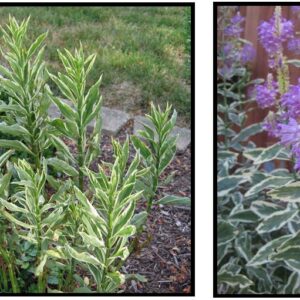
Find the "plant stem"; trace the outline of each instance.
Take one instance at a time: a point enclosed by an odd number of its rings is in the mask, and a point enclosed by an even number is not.
[[[74,258],[71,258],[70,261],[70,266],[67,278],[67,284],[68,290],[72,291],[72,286],[73,276],[75,268],[75,264],[76,262]],[[73,236],[71,240],[71,245],[73,248],[76,244],[76,233],[78,232],[78,228],[77,215],[73,215],[70,217],[74,220],[73,227]],[[71,203],[73,212],[75,209],[75,204],[73,203]]]
[[[155,155],[155,160],[156,160],[155,164],[155,168],[152,180],[152,193],[150,197],[147,202],[147,213],[149,213],[151,211],[154,198],[156,194],[158,185],[159,177],[159,168],[161,157],[160,158],[161,144],[161,137],[159,133],[158,136],[158,146],[157,151]],[[160,132],[160,130],[157,131]]]
[[[38,196],[37,196],[35,200],[35,205],[36,211],[35,209],[36,214],[37,232],[37,254],[38,262],[40,262],[42,250],[42,236],[41,217],[41,213],[39,205]],[[43,273],[41,273],[38,277],[38,290],[41,294],[42,293],[44,292],[43,277]]]
[[[112,225],[113,219],[112,221],[113,202],[113,198],[111,192],[110,194],[109,200],[108,219],[108,230],[105,243],[106,252],[105,255],[105,260],[104,264],[105,266],[103,272],[102,278],[100,286],[97,286],[97,291],[100,292],[104,289],[102,288],[105,282],[105,278],[107,273],[108,273],[108,260],[110,256],[111,249],[110,240],[112,233]]]
[[[148,214],[149,214],[152,208],[154,198],[156,194],[158,183],[159,177],[158,172],[158,168],[157,170],[156,168],[155,173],[153,177],[152,186],[152,193],[150,197],[147,202],[147,210],[146,210]]]
[[[20,292],[16,279],[16,278],[13,265],[11,261],[11,259],[9,253],[3,249],[0,249],[0,253],[8,268],[9,277],[11,282],[13,292],[16,293]],[[4,284],[6,287],[6,289],[8,289],[7,282],[7,277],[5,272],[3,272],[4,278]]]
[[[8,282],[5,270],[4,269],[0,269],[1,273],[0,281],[1,283],[1,290],[2,288],[3,286],[4,291],[8,291]]]
[[[68,277],[67,279],[67,283],[70,287],[72,283],[72,280],[74,272],[75,266],[75,262],[74,258],[71,258],[70,266],[69,271]]]
[[[12,287],[13,293],[18,293],[20,292],[16,279],[14,269],[12,264],[10,263],[8,266],[9,275]]]
[[[39,293],[43,293],[44,291],[43,275],[43,274],[42,272],[38,277],[38,291]]]
[[[84,175],[82,169],[84,163],[83,156],[83,147],[82,134],[82,130],[80,130],[78,141],[78,165],[79,169],[78,171],[79,175],[78,180],[78,187],[83,193],[84,187]]]
[[[293,168],[292,170],[293,176],[296,182],[297,180],[298,182],[298,176],[296,170]],[[291,161],[294,166],[295,163],[295,158],[296,157],[292,156]]]
[[[35,155],[35,166],[37,171],[40,170],[41,170],[40,154],[40,150],[39,152],[38,148],[34,142],[32,143],[34,143],[33,146],[33,151]]]
[[[38,171],[41,169],[40,157],[41,155],[38,144],[37,145],[38,138],[33,125],[36,119],[34,111],[34,107],[33,102],[31,98],[32,98],[30,94],[28,94],[25,100],[27,116],[27,124],[30,134],[31,132],[30,144],[34,157],[35,170]],[[28,101],[28,99],[31,99],[31,101]]]

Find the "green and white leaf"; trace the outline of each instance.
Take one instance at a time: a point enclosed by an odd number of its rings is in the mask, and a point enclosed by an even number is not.
[[[300,276],[299,272],[292,272],[290,275],[286,284],[283,288],[283,293],[284,295],[289,294],[299,294],[300,290]]]
[[[234,222],[249,223],[253,223],[257,222],[260,218],[251,210],[249,209],[245,209],[247,210],[242,210],[229,215],[229,218],[228,218],[230,222]]]
[[[249,180],[247,179],[249,178],[245,178],[245,176],[237,176],[231,175],[233,176],[229,176],[222,178],[220,178],[217,183],[218,197],[222,197],[226,195],[232,190],[234,189],[239,185]]]
[[[224,221],[222,221],[218,223],[217,232],[218,245],[226,244],[227,243],[233,240],[238,232],[236,228],[228,222]]]
[[[252,281],[244,275],[239,274],[235,275],[231,274],[233,273],[225,272],[221,272],[223,273],[218,274],[217,279],[218,283],[225,283],[230,286],[235,287],[237,286],[242,289],[250,286],[255,284]]]
[[[94,265],[103,266],[103,265],[96,257],[92,255],[87,252],[79,252],[77,251],[69,245],[67,244],[65,245],[67,253],[71,256],[69,257],[71,257],[79,261],[80,262],[82,262]]]
[[[280,188],[269,191],[267,194],[274,199],[280,200],[286,202],[292,202],[290,203],[300,202],[300,182],[293,182],[281,187]]]
[[[57,171],[64,173],[67,175],[72,176],[78,176],[78,171],[73,167],[66,162],[55,157],[47,159],[47,164],[51,166]]]
[[[284,207],[272,202],[263,201],[261,200],[256,200],[258,201],[253,201],[251,204],[250,209],[261,218],[265,218],[276,212],[281,211],[285,208]]]
[[[265,162],[272,161],[270,160],[278,159],[279,154],[280,154],[283,149],[283,146],[280,144],[278,143],[264,149],[260,154],[254,161],[254,164],[261,164]]]
[[[0,147],[7,148],[16,149],[14,150],[22,151],[31,155],[34,156],[33,152],[24,144],[22,142],[14,140],[9,140],[1,139],[0,142]]]
[[[274,261],[287,260],[292,260],[297,261],[299,260],[299,256],[300,246],[289,246],[280,251],[276,253],[271,254],[270,258]]]
[[[284,185],[293,181],[295,180],[293,178],[285,177],[279,177],[271,176],[273,177],[269,177],[263,180],[257,184],[253,186],[246,192],[245,197],[249,197],[254,195],[266,189],[276,188]]]
[[[272,214],[262,221],[256,229],[259,234],[267,233],[280,229],[296,216],[298,212],[298,210],[293,210],[287,209],[283,211],[279,211]]]
[[[231,145],[234,145],[238,143],[246,140],[251,136],[255,135],[263,130],[260,124],[253,124],[241,130],[231,141]]]
[[[277,248],[284,242],[290,238],[291,238],[292,235],[285,235],[270,241],[260,248],[253,258],[249,261],[247,265],[251,266],[255,266],[265,264],[271,262],[270,256],[274,251]]]
[[[191,206],[191,199],[188,197],[184,197],[169,195],[166,196],[162,198],[157,201],[156,200],[156,204],[169,205],[178,205],[187,206]]]

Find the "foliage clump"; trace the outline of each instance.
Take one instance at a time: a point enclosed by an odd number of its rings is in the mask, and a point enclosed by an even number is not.
[[[72,53],[68,50],[58,51],[58,55],[65,69],[64,73],[52,74],[47,70],[43,55],[45,50],[44,41],[47,35],[43,34],[30,44],[27,39],[28,19],[20,23],[11,17],[8,25],[2,29],[4,44],[2,54],[6,61],[0,68],[0,80],[1,94],[6,96],[0,100],[1,121],[0,132],[10,137],[0,140],[0,148],[9,149],[0,156],[0,293],[34,292],[43,293],[73,292],[100,293],[118,291],[127,278],[120,271],[122,266],[138,242],[139,234],[146,229],[146,221],[153,204],[189,204],[189,199],[169,195],[165,198],[154,201],[161,173],[171,163],[176,151],[176,137],[170,136],[176,120],[176,111],[170,116],[171,106],[163,110],[152,105],[149,117],[150,125],[145,124],[140,136],[128,137],[123,144],[113,138],[113,163],[101,162],[96,172],[91,170],[92,163],[99,157],[102,121],[101,117],[102,99],[100,91],[101,76],[91,87],[87,88],[87,78],[95,61],[95,53],[85,57],[82,45]],[[56,105],[61,113],[61,118],[51,119],[48,114],[50,104]],[[138,214],[135,209],[138,201],[146,201],[148,209]],[[61,95],[54,95],[48,85],[50,78],[57,86]],[[130,159],[131,140],[136,150],[134,158]],[[73,152],[67,140],[72,141],[77,148]],[[88,124],[93,124],[93,131],[88,131]],[[137,183],[143,181],[144,187]]]
[[[251,81],[249,76],[241,75],[249,73],[249,68],[241,68],[229,55],[233,52],[220,51],[220,58],[218,92],[219,96],[218,111],[218,226],[217,289],[219,294],[299,294],[299,257],[298,252],[300,248],[299,203],[300,136],[299,132],[299,85],[290,83],[289,65],[300,66],[299,60],[289,58],[291,51],[298,53],[299,40],[294,23],[282,17],[281,7],[277,6],[271,19],[261,22],[257,30],[259,40],[268,55],[269,71],[265,80],[258,80]],[[242,20],[241,16],[228,20],[230,9],[223,7],[223,15],[227,28],[222,36],[239,39],[239,29],[237,19]],[[247,115],[246,107],[250,110],[264,108],[268,113],[263,123],[244,126]],[[248,138],[262,131],[266,130],[269,136],[276,139],[275,143],[266,148],[258,147]],[[254,92],[248,100],[245,88],[254,83]],[[299,7],[292,7],[292,11],[299,15]],[[224,68],[228,59],[232,62],[231,67]],[[280,162],[280,168],[274,168],[276,160]],[[237,43],[249,43],[243,39]],[[257,101],[258,107],[254,107],[253,101]]]

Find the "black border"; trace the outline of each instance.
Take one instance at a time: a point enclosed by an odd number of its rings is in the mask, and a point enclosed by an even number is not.
[[[0,2],[0,7],[4,6],[11,7],[40,7],[44,6],[63,7],[67,6],[72,7],[78,7],[87,6],[92,7],[99,6],[104,6],[135,7],[157,6],[182,7],[191,7],[191,78],[191,156],[191,167],[192,165],[191,174],[191,239],[192,243],[191,248],[191,292],[187,294],[181,293],[101,293],[53,293],[49,294],[45,293],[0,293],[0,297],[19,296],[62,296],[60,297],[69,296],[85,296],[89,297],[114,296],[118,296],[122,297],[127,296],[137,297],[146,296],[179,297],[177,296],[186,297],[195,296],[195,2],[118,2],[76,2],[72,3],[62,2],[4,2]]]
[[[214,192],[213,195],[214,199],[213,216],[213,241],[214,245],[213,258],[213,298],[234,298],[238,297],[257,298],[299,298],[300,294],[264,294],[266,295],[258,294],[218,294],[217,289],[217,162],[217,96],[217,8],[220,6],[274,6],[278,5],[283,6],[290,6],[294,4],[300,4],[300,2],[246,2],[227,2],[213,1],[213,20],[214,36],[213,40],[214,54],[213,66],[214,80],[214,94],[213,115],[214,136],[213,141],[214,145],[213,158],[214,169],[213,184],[213,188]]]

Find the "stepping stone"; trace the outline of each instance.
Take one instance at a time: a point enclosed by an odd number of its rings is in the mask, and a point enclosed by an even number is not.
[[[112,135],[115,136],[121,129],[130,119],[130,118],[129,114],[119,110],[107,108],[108,107],[102,107],[102,130],[104,134]]]
[[[189,145],[191,141],[191,132],[189,129],[176,126],[172,129],[171,136],[178,135],[176,147],[177,147],[177,151],[178,153],[182,153],[186,150]],[[151,122],[146,118],[142,116],[136,116],[134,119],[134,134],[139,136],[138,131],[143,129],[143,127],[142,123],[146,123],[145,124],[150,126]]]
[[[48,115],[49,113],[50,118],[54,119],[56,118],[60,118],[61,116],[60,110],[59,110],[55,104],[51,103],[48,110]]]
[[[176,146],[179,153],[183,153],[187,148],[190,144],[191,140],[191,133],[190,129],[178,127],[179,126],[175,126],[172,131],[171,134],[174,135],[178,135],[177,142]]]
[[[102,117],[103,119],[102,130],[104,134],[115,136],[121,129],[130,119],[130,115],[122,111],[105,107],[102,107]],[[174,135],[178,135],[177,144],[176,143],[178,153],[181,153],[185,151],[189,145],[191,141],[191,133],[189,129],[175,126],[171,134]],[[143,125],[140,123],[150,124],[147,118],[140,116],[136,116],[134,119],[134,134],[138,135],[136,131],[143,129]],[[51,118],[56,118],[60,117],[60,112],[57,107],[52,103],[49,108],[49,114]],[[93,123],[91,122],[88,129],[91,130],[93,129]],[[62,100],[70,105],[70,101],[64,99]]]

